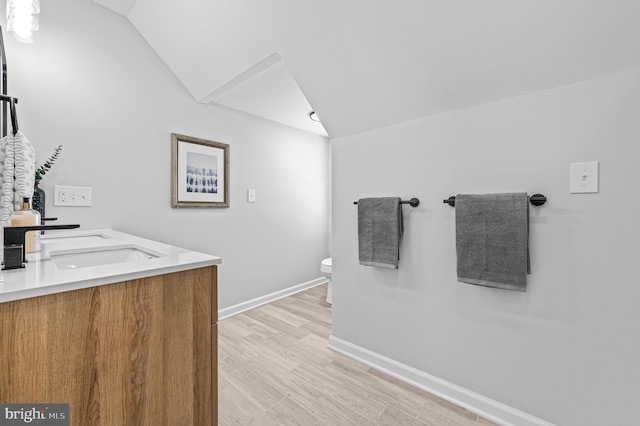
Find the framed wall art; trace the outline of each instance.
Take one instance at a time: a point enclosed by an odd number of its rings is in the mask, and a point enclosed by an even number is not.
[[[229,145],[221,143],[193,137],[172,133],[172,207],[229,207],[228,195],[229,179],[228,180]]]

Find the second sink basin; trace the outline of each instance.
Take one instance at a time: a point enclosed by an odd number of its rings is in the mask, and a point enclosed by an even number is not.
[[[57,268],[61,270],[82,268],[119,263],[147,261],[153,259],[166,256],[165,255],[143,247],[131,244],[100,247],[63,250],[55,250],[50,252],[49,255]]]

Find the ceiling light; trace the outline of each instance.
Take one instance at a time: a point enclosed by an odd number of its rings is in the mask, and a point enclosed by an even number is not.
[[[311,120],[316,122],[320,122],[320,120],[315,112],[316,111],[312,111],[309,115],[309,116]]]
[[[40,4],[39,0],[7,0],[6,12],[7,14],[7,30],[13,32],[14,38],[24,43],[34,43],[32,32],[39,30],[39,22]]]

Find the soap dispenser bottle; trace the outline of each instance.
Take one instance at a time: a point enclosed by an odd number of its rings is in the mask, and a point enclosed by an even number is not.
[[[11,226],[37,226],[41,225],[41,217],[38,211],[31,209],[30,200],[28,197],[24,197],[20,210],[15,211],[12,215],[10,222]],[[40,231],[28,231],[25,236],[25,252],[27,253],[40,252]]]

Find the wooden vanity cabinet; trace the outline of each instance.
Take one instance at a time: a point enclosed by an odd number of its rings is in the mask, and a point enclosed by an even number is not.
[[[69,425],[82,426],[145,425],[217,425],[217,266],[207,267],[4,303],[0,303],[0,403],[69,403]]]

